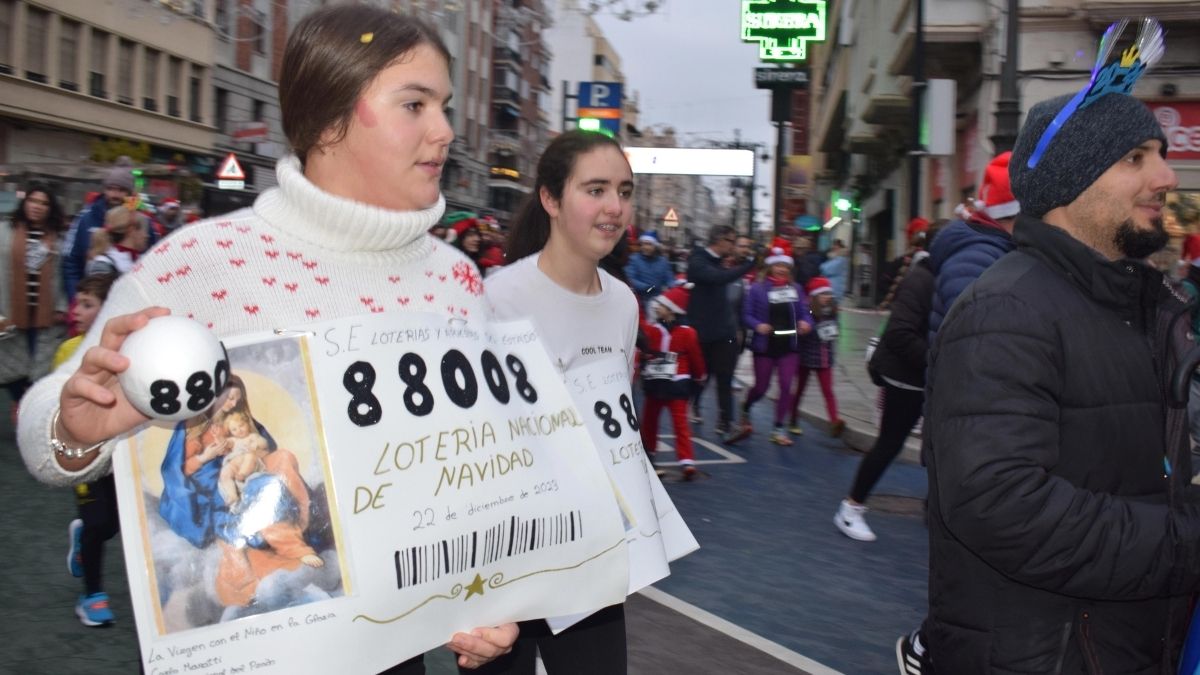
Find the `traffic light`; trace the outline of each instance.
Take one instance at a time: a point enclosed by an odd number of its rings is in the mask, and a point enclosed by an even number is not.
[[[838,199],[835,203],[836,208],[840,211],[847,211],[851,209],[853,205],[849,199],[843,197]]]

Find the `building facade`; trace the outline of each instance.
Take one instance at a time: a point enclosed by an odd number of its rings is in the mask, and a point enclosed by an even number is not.
[[[533,188],[537,161],[550,139],[550,68],[554,54],[544,36],[554,21],[542,0],[498,0],[495,11],[491,87],[491,112],[487,143],[488,171],[488,210],[506,224]]]
[[[838,235],[852,244],[856,262],[875,270],[905,249],[904,227],[913,214],[933,220],[953,217],[954,207],[977,193],[979,177],[993,155],[1001,71],[1005,56],[1005,4],[974,0],[905,0],[891,4],[832,0],[827,11],[827,41],[810,46],[811,128],[810,146],[815,182],[809,213],[823,215],[837,196],[847,197],[852,206],[847,212],[832,211],[843,218]],[[1200,4],[1176,0],[1023,0],[1020,4],[1017,67],[1020,114],[1041,100],[1080,90],[1088,80],[1101,34],[1111,22],[1124,17],[1154,16],[1167,30],[1167,55],[1141,79],[1133,94],[1152,105],[1172,141],[1170,160],[1180,176],[1180,194],[1171,198],[1189,200],[1191,192],[1200,191],[1200,72],[1200,44],[1192,38],[1200,27]],[[922,88],[914,85],[914,65],[920,61],[925,80],[949,82],[952,96],[926,97],[922,120],[916,119],[912,101]],[[952,140],[948,150],[923,147],[913,159],[918,129],[934,121],[935,131],[947,131]],[[917,41],[918,1],[923,15],[922,40]],[[1187,224],[1170,224],[1177,234]],[[878,295],[877,287],[865,294]]]
[[[212,87],[216,45],[207,3],[133,1],[83,2],[68,0],[0,0],[0,171],[5,175],[0,211],[10,210],[20,183],[37,176],[53,183],[69,213],[81,207],[85,193],[94,189],[107,167],[121,155],[128,155],[143,172],[142,190],[163,197],[197,198],[199,189],[195,178],[211,171],[213,142]]]

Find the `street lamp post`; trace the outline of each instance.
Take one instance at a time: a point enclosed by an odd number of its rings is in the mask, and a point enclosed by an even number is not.
[[[995,111],[995,132],[991,137],[994,154],[1012,150],[1018,133],[1018,120],[1020,115],[1019,94],[1017,85],[1018,48],[1019,26],[1019,0],[1007,0],[1007,14],[1005,28],[1006,41],[1005,56],[1001,74],[1000,92]]]

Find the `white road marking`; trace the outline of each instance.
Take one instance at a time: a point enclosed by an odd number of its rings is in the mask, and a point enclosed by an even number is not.
[[[693,437],[693,445],[700,445],[723,457],[723,459],[709,460],[695,460],[695,465],[716,464],[730,464],[747,463],[746,459],[716,444],[704,439]],[[659,453],[663,447],[674,454],[674,445],[667,443],[663,443],[661,439],[674,439],[675,435],[660,435]],[[655,463],[659,466],[679,466],[679,461],[672,462],[663,461]]]
[[[764,637],[745,629],[687,602],[653,587],[646,587],[639,592],[642,596],[688,617],[706,626],[763,652],[777,659],[813,675],[843,675],[842,673],[817,662]]]

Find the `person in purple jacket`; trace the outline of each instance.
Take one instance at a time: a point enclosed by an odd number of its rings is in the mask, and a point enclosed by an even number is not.
[[[753,431],[749,416],[750,407],[765,395],[773,373],[778,373],[780,394],[776,404],[774,427],[770,440],[777,445],[792,446],[792,441],[783,423],[791,409],[792,380],[798,369],[798,336],[805,335],[813,330],[813,321],[808,309],[807,298],[801,287],[792,280],[793,259],[784,249],[776,247],[765,260],[767,267],[766,276],[750,288],[744,302],[742,319],[744,324],[754,332],[749,346],[753,353],[755,384],[748,393],[743,404],[739,431],[730,437],[729,442],[741,440],[749,436]]]

